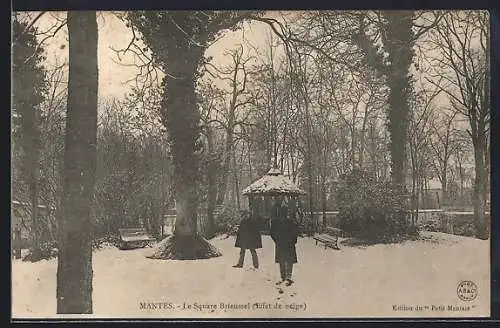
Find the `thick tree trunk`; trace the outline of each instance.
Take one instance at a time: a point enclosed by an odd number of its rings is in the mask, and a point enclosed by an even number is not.
[[[475,174],[473,198],[474,214],[475,219],[474,224],[476,235],[477,238],[484,239],[488,239],[488,231],[485,218],[487,183],[487,174],[484,163],[484,150],[485,148],[484,139],[479,137],[474,144],[475,148],[474,150],[475,162]]]
[[[197,228],[198,192],[199,187],[198,166],[199,159],[196,153],[199,146],[198,141],[200,134],[199,122],[200,118],[196,103],[195,86],[198,65],[204,53],[204,49],[197,46],[182,42],[178,39],[174,38],[165,41],[167,45],[167,51],[164,61],[169,70],[169,74],[165,78],[165,92],[162,106],[164,122],[170,135],[171,147],[174,169],[174,182],[176,206],[176,218],[173,235],[167,238],[160,243],[149,258],[160,259],[190,260],[220,256],[220,252],[198,233]]]
[[[486,41],[485,58],[485,63],[487,63],[487,69],[483,81],[482,91],[482,96],[477,107],[472,107],[473,111],[469,117],[477,124],[471,124],[472,135],[474,136],[473,141],[475,161],[475,180],[473,201],[474,205],[475,223],[476,237],[483,239],[488,239],[490,234],[486,220],[485,212],[486,208],[487,194],[489,190],[488,182],[489,178],[489,161],[490,149],[488,143],[488,119],[491,108],[490,91],[490,69],[489,65],[490,59],[490,43]],[[489,31],[487,27],[487,36],[486,40],[489,40]]]
[[[409,112],[408,92],[411,88],[411,81],[409,77],[409,69],[412,62],[413,55],[412,42],[413,12],[397,11],[393,11],[384,13],[388,21],[386,42],[385,47],[389,55],[391,66],[388,77],[388,85],[390,90],[388,102],[389,104],[388,126],[390,134],[391,172],[392,180],[396,183],[401,184],[405,183],[404,165],[406,154],[406,148]]]
[[[68,13],[69,55],[69,73],[64,175],[63,212],[59,248],[57,278],[57,313],[92,314],[92,250],[91,246],[92,234],[91,208],[93,197],[96,167],[97,115],[98,76],[97,45],[98,34],[95,11],[77,11]]]
[[[173,157],[175,196],[177,213],[174,234],[182,236],[193,236],[197,234],[198,182],[198,159],[195,153],[198,146],[197,141],[199,134],[199,114],[196,107],[196,99],[194,87],[196,69],[199,58],[190,58],[186,50],[185,57],[180,56],[179,60],[170,59],[168,67],[174,67],[176,78],[166,77],[166,99],[165,104],[167,120],[167,128],[171,138],[171,149]]]

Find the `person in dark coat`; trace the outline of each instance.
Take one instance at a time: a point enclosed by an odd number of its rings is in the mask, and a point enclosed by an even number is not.
[[[262,242],[259,223],[254,215],[249,215],[249,213],[245,211],[242,211],[242,215],[243,219],[240,223],[235,244],[235,247],[239,247],[240,249],[239,259],[237,264],[232,267],[238,268],[242,268],[244,263],[244,259],[247,249],[250,250],[252,257],[253,267],[257,270],[259,266],[259,262],[256,250],[262,248]]]
[[[293,283],[292,276],[292,272],[294,263],[297,263],[296,245],[299,232],[298,224],[292,218],[288,218],[288,208],[285,200],[282,200],[281,205],[279,202],[276,206],[275,217],[272,219],[270,233],[271,237],[275,243],[275,262],[279,264],[281,280],[277,282],[278,285],[284,282],[288,286]]]

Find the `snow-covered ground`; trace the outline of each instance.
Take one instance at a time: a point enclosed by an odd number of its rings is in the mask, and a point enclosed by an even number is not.
[[[152,249],[123,251],[113,248],[102,249],[94,253],[93,261],[94,275],[94,317],[105,318],[184,318],[235,317],[239,318],[292,317],[407,317],[488,316],[490,309],[490,269],[489,242],[445,234],[424,232],[421,240],[396,244],[355,247],[344,246],[338,251],[316,246],[312,238],[299,238],[297,249],[299,262],[294,268],[294,285],[284,288],[284,293],[280,294],[275,284],[279,275],[278,268],[274,261],[274,246],[269,237],[263,235],[263,249],[258,251],[261,267],[256,271],[252,270],[249,252],[243,269],[231,268],[237,259],[238,249],[234,248],[234,238],[211,240],[223,253],[223,257],[193,261],[167,261],[148,259],[144,256]],[[12,314],[14,318],[56,318],[56,260],[33,263],[12,260]],[[477,299],[468,302],[462,301],[457,297],[457,286],[461,280],[474,281],[478,287]],[[229,304],[243,308],[227,308]]]

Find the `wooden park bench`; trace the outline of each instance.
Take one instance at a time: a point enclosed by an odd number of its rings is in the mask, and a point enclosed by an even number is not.
[[[120,239],[120,243],[119,247],[121,250],[146,247],[151,242],[156,241],[156,239],[147,233],[147,231],[143,228],[123,228],[119,229]]]
[[[338,237],[343,235],[343,233],[341,229],[331,227],[327,227],[324,233],[317,234],[313,236],[314,241],[315,239],[315,244],[318,245],[318,241],[319,242],[325,245],[325,249],[328,247],[338,250],[340,249],[338,245]]]

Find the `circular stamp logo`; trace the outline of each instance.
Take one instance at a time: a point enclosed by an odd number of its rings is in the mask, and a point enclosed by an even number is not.
[[[459,298],[463,301],[472,301],[477,297],[478,291],[477,285],[474,282],[470,281],[462,281],[458,284],[457,289],[457,294]]]

